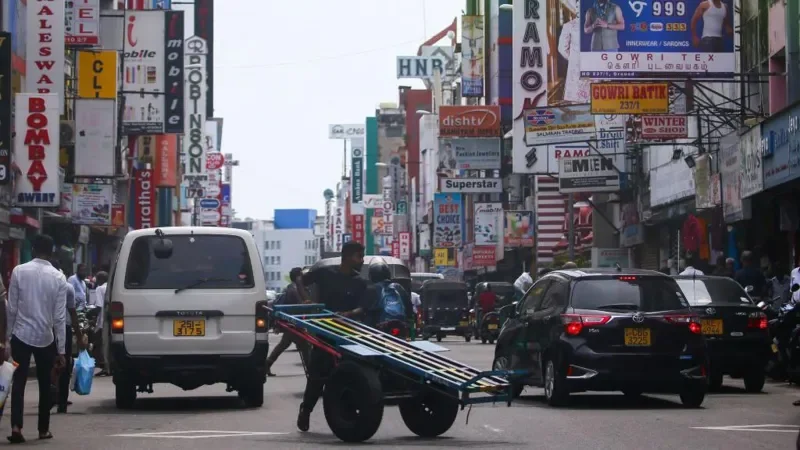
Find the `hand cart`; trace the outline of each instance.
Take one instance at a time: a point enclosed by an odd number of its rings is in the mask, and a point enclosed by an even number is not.
[[[284,305],[273,307],[271,316],[275,326],[304,339],[318,350],[328,353],[336,361],[335,368],[327,378],[322,400],[326,420],[333,433],[344,442],[361,442],[370,439],[380,426],[385,405],[397,404],[402,418],[409,430],[422,437],[436,437],[448,431],[456,419],[459,407],[479,403],[506,402],[509,406],[513,396],[511,379],[525,378],[527,372],[507,370],[483,372],[438,354],[448,349],[427,341],[408,342],[325,310],[322,304]]]

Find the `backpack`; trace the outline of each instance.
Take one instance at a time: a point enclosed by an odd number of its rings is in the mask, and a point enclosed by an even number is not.
[[[406,316],[405,305],[397,288],[397,283],[391,283],[382,286],[378,308],[380,312],[380,323],[392,320],[405,320]]]

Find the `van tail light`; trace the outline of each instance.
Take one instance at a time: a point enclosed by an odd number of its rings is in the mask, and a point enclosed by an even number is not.
[[[668,315],[663,317],[667,322],[678,325],[686,325],[693,334],[702,334],[702,328],[699,322],[699,318],[695,315]]]
[[[120,302],[111,302],[109,307],[109,311],[111,322],[111,332],[114,334],[119,334],[124,333],[124,305]]]
[[[590,327],[604,325],[611,319],[611,316],[595,315],[563,314],[561,314],[562,320],[565,327],[566,335],[575,336],[579,335],[584,327]]]
[[[264,333],[268,332],[269,316],[268,305],[268,301],[256,301],[255,322],[255,327],[256,333]]]
[[[757,329],[764,330],[768,328],[768,320],[766,315],[762,312],[754,312],[749,314],[748,319],[748,328],[753,329]]]

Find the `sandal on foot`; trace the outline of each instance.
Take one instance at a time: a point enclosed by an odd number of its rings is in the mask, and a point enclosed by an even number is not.
[[[16,444],[25,443],[26,441],[23,435],[19,432],[12,432],[11,436],[6,437],[10,444]]]
[[[52,433],[48,431],[47,432],[41,433],[39,433],[39,439],[42,440],[46,440],[51,439],[54,437]]]

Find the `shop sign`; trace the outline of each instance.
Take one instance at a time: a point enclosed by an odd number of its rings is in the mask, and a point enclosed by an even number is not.
[[[761,126],[756,126],[740,137],[741,167],[742,171],[741,190],[741,195],[743,199],[762,191],[764,187],[763,176],[761,142]]]
[[[65,77],[65,1],[33,0],[27,2],[26,15],[26,44],[25,51],[26,71],[25,75],[26,85],[24,92],[31,94],[55,94],[59,113],[64,114],[64,101],[63,101]],[[23,34],[17,33],[18,38]]]
[[[16,205],[20,207],[58,207],[60,202],[59,161],[59,116],[58,109],[60,101],[58,94],[17,94],[15,109],[15,146],[16,150],[15,161],[21,173],[15,180]]]
[[[642,132],[641,137],[644,139],[664,139],[668,140],[688,137],[688,117],[684,115],[657,115],[653,116],[642,116]]]
[[[140,170],[135,170],[134,197],[134,229],[152,228],[155,224],[155,213],[156,209],[155,198],[155,184],[153,181],[153,171],[150,169],[142,169]]]
[[[666,114],[670,113],[669,103],[670,97],[669,83],[665,82],[641,83],[620,82],[616,83],[592,83],[590,91],[591,101],[591,114]]]
[[[496,263],[496,246],[474,246],[472,253],[472,263],[474,267],[481,267],[494,266]]]
[[[800,104],[772,117],[767,121],[761,124],[761,138],[760,147],[763,159],[763,181],[765,190],[774,187],[800,177]]]
[[[439,110],[439,137],[500,137],[502,133],[501,124],[501,113],[500,106],[494,105],[480,105],[462,106],[441,106]]]
[[[10,33],[0,32],[0,185],[8,185],[11,180],[10,172],[11,156],[12,126],[12,88],[11,84],[12,70],[12,41]]]

